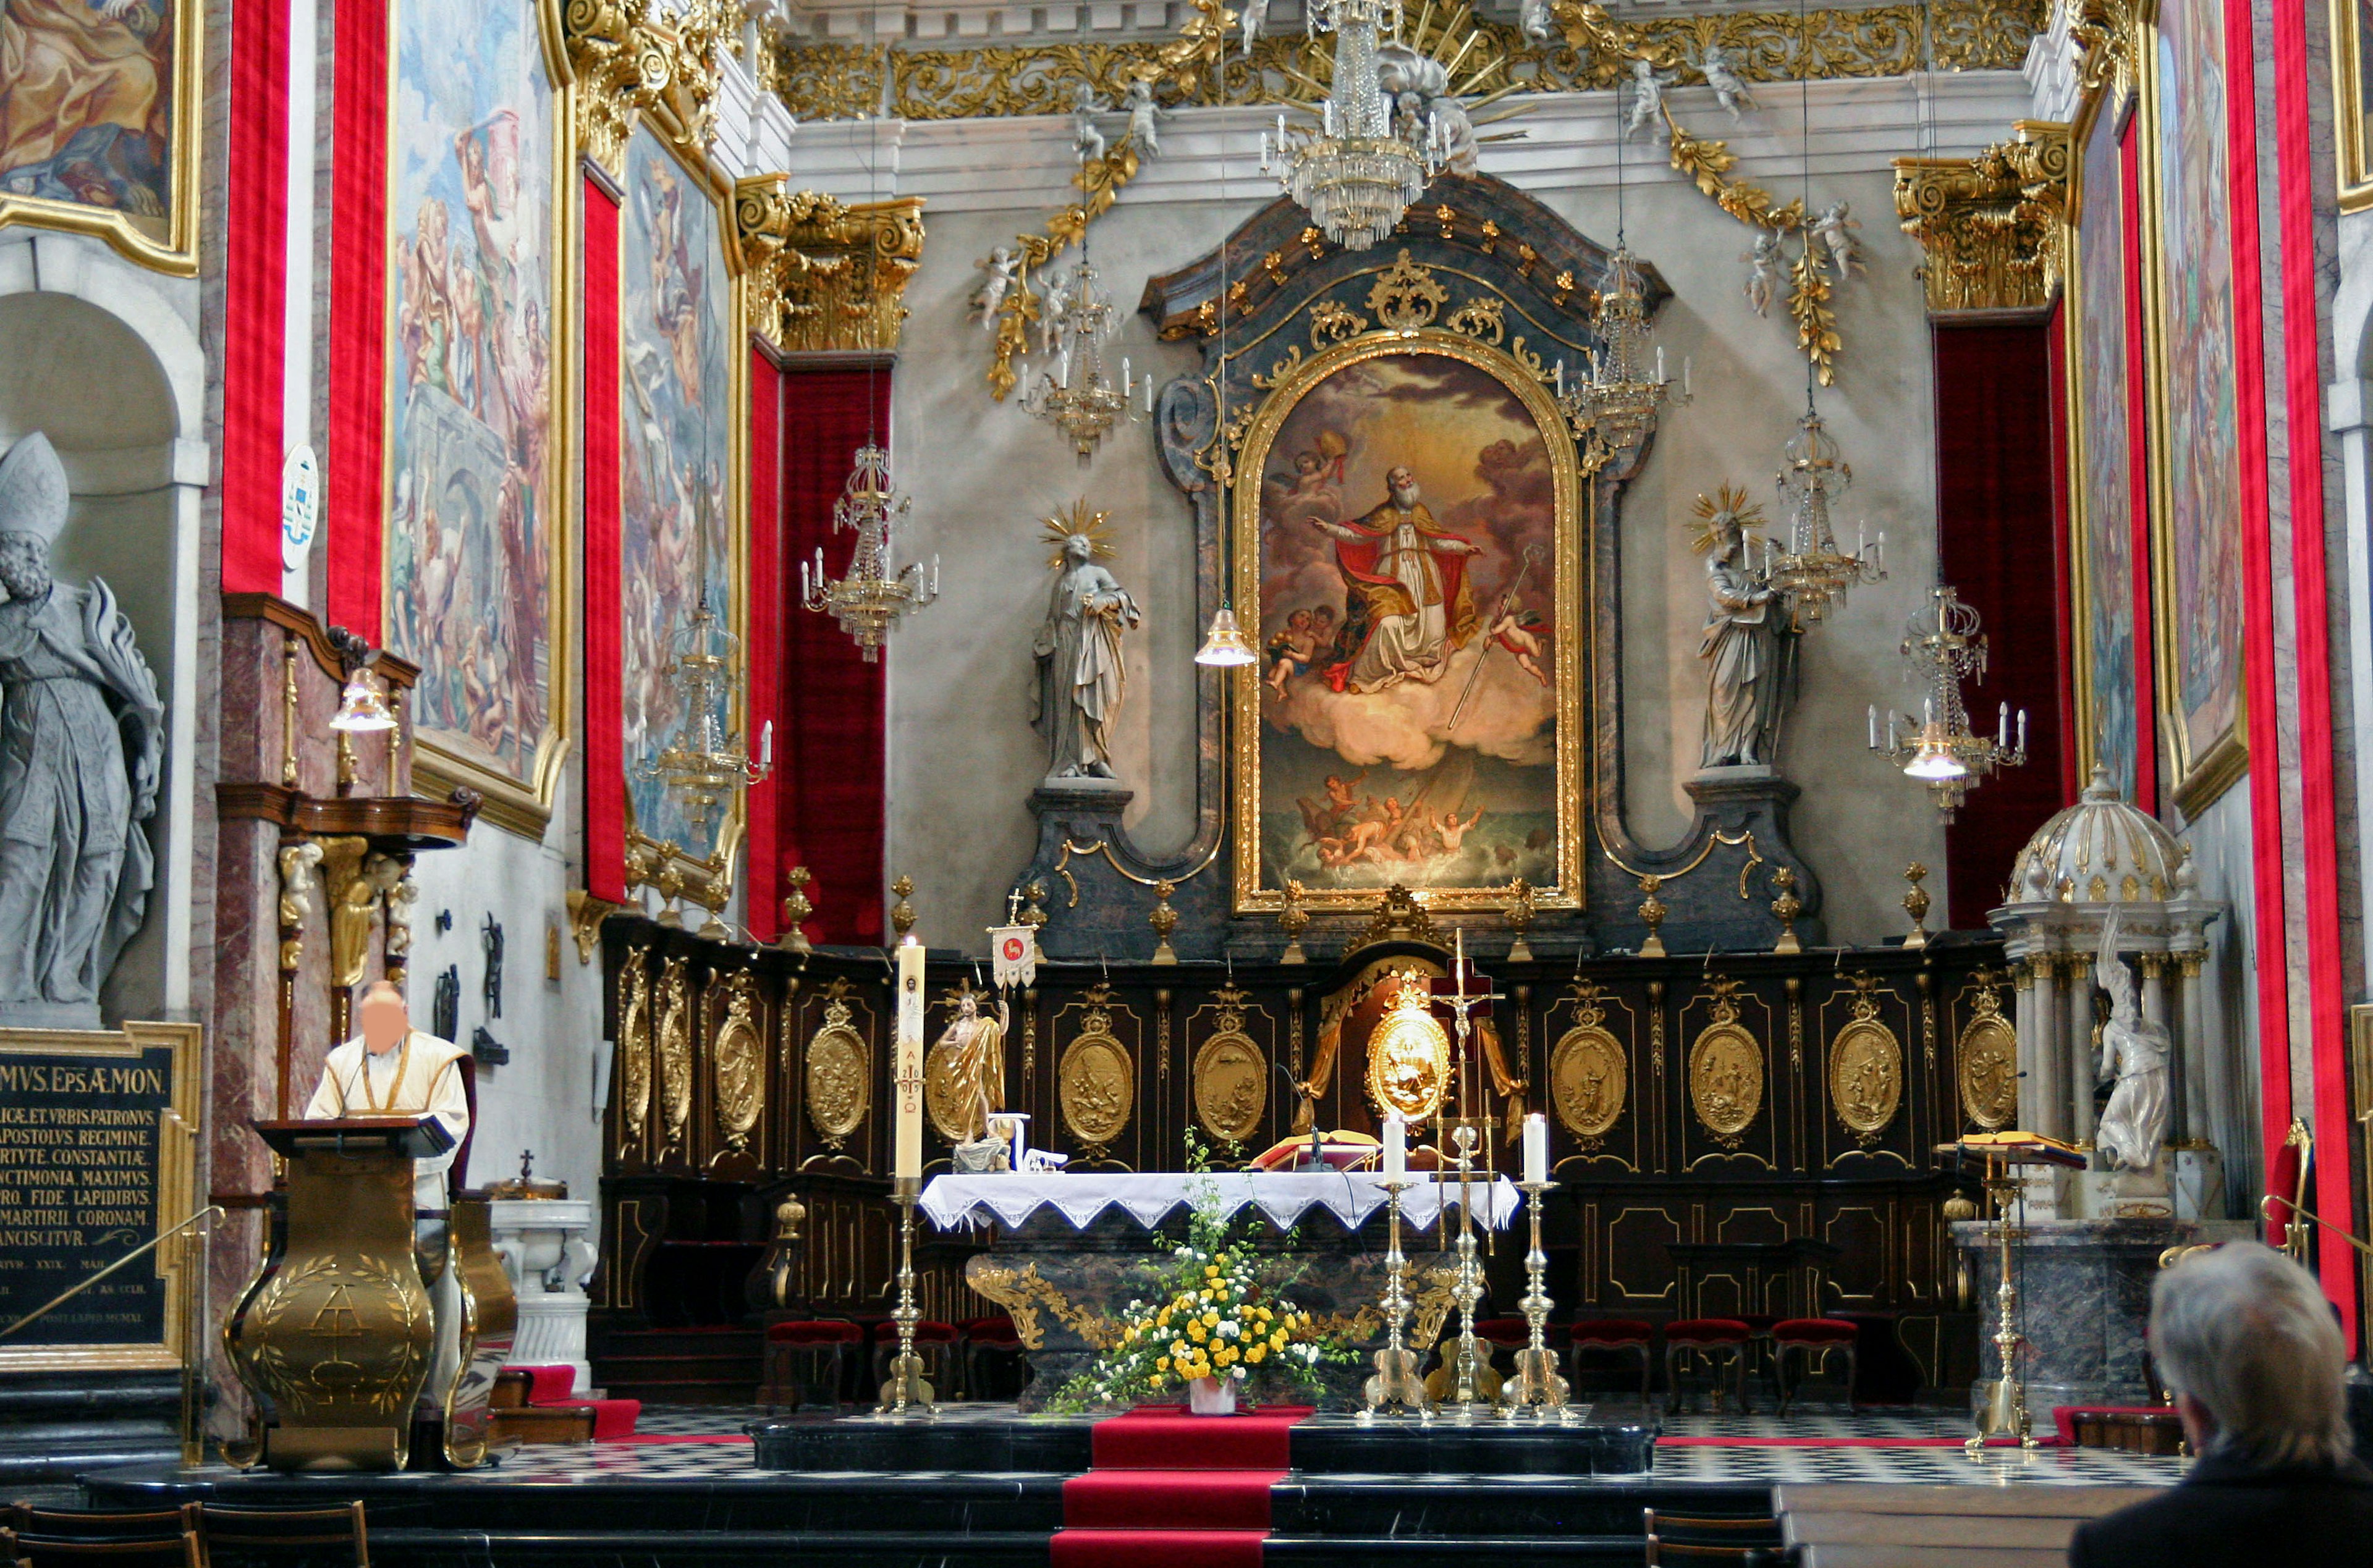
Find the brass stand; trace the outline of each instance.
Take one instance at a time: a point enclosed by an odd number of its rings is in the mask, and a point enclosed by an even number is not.
[[[1529,1329],[1529,1346],[1516,1353],[1514,1375],[1504,1381],[1501,1396],[1501,1414],[1510,1420],[1529,1408],[1537,1424],[1553,1411],[1561,1425],[1573,1418],[1567,1401],[1568,1386],[1545,1342],[1545,1323],[1553,1303],[1545,1292],[1546,1256],[1541,1240],[1541,1197],[1555,1183],[1528,1181],[1518,1184],[1526,1196],[1530,1221],[1530,1245],[1526,1259],[1528,1291],[1519,1305]]]
[[[1995,1228],[1999,1249],[1997,1301],[1998,1325],[1993,1340],[1998,1351],[1999,1372],[1985,1407],[1976,1414],[1976,1433],[1965,1442],[1965,1451],[1973,1458],[1981,1454],[1989,1437],[1998,1434],[2016,1434],[2023,1450],[2034,1450],[2038,1446],[2031,1434],[2031,1422],[2025,1401],[2023,1383],[2016,1374],[2017,1351],[2024,1341],[2015,1323],[2014,1239],[2020,1234],[2012,1223],[2011,1209],[2021,1185],[2005,1160],[1989,1151],[1982,1186],[1995,1207]]]
[[[1365,1407],[1355,1418],[1362,1424],[1372,1423],[1378,1411],[1396,1406],[1416,1412],[1421,1422],[1432,1422],[1434,1405],[1418,1374],[1419,1355],[1403,1345],[1403,1326],[1412,1307],[1406,1290],[1406,1259],[1401,1247],[1401,1193],[1414,1184],[1406,1180],[1381,1182],[1388,1196],[1388,1248],[1385,1259],[1385,1289],[1381,1303],[1387,1328],[1387,1343],[1374,1354],[1376,1372],[1365,1384]]]
[[[899,1335],[899,1352],[891,1363],[889,1378],[883,1383],[877,1415],[904,1420],[911,1408],[934,1417],[937,1413],[932,1387],[924,1377],[921,1359],[914,1351],[914,1333],[921,1314],[915,1302],[913,1260],[916,1207],[921,1185],[916,1178],[897,1178],[892,1197],[901,1209],[901,1259],[898,1277],[899,1299],[892,1318]]]
[[[1474,1421],[1478,1406],[1489,1407],[1494,1390],[1487,1385],[1496,1379],[1475,1331],[1476,1309],[1484,1292],[1471,1212],[1473,1153],[1479,1134],[1472,1121],[1457,1122],[1451,1136],[1458,1150],[1461,1227],[1458,1238],[1456,1274],[1452,1295],[1460,1313],[1460,1330],[1454,1349],[1437,1376],[1452,1373],[1444,1381],[1450,1395],[1444,1402],[1455,1406],[1455,1419],[1464,1425]]]

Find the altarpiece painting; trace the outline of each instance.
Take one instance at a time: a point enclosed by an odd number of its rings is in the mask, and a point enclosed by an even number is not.
[[[392,160],[385,625],[388,647],[425,671],[413,697],[422,773],[479,789],[497,821],[541,836],[565,752],[567,639],[564,633],[567,447],[555,389],[567,384],[565,336],[553,332],[555,299],[567,296],[557,148],[567,144],[537,10],[478,0],[403,0],[395,8]]]
[[[2080,775],[2097,762],[2107,768],[2125,798],[2133,799],[2143,716],[2139,705],[2134,503],[2129,370],[2128,215],[2120,134],[2106,109],[2093,117],[2078,179],[2074,285],[2070,291],[2072,385],[2077,447],[2075,496],[2076,673]]]

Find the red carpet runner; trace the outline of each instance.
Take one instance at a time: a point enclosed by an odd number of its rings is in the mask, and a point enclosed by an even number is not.
[[[1290,1469],[1289,1429],[1313,1412],[1309,1407],[1274,1406],[1230,1417],[1196,1417],[1178,1407],[1148,1408],[1097,1423],[1092,1434],[1092,1471],[1064,1483],[1064,1528],[1051,1539],[1052,1568],[1261,1568],[1263,1542],[1270,1524],[1269,1490]]]

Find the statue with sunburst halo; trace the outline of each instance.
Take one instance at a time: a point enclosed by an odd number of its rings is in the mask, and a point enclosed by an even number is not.
[[[1113,557],[1107,528],[1109,512],[1091,509],[1082,499],[1068,514],[1042,518],[1042,540],[1054,547],[1047,563],[1056,575],[1046,620],[1034,641],[1033,726],[1049,745],[1048,782],[1114,778],[1109,748],[1110,725],[1128,691],[1121,636],[1140,624],[1141,614],[1134,599],[1099,562]]]
[[[1760,505],[1748,501],[1743,490],[1724,482],[1712,496],[1700,494],[1691,511],[1691,548],[1706,559],[1709,610],[1699,655],[1706,663],[1707,695],[1701,763],[1701,769],[1773,765],[1783,711],[1794,696],[1795,640],[1789,606],[1755,563],[1754,550],[1765,522]]]

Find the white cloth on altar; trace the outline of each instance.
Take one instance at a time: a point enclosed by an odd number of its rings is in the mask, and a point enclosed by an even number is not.
[[[1208,1191],[1230,1215],[1254,1206],[1280,1228],[1294,1225],[1313,1208],[1324,1209],[1348,1228],[1355,1228],[1385,1206],[1387,1197],[1380,1172],[1103,1173],[940,1175],[926,1184],[918,1202],[922,1214],[941,1231],[990,1223],[1017,1226],[1042,1207],[1055,1208],[1075,1228],[1083,1228],[1108,1208],[1118,1208],[1148,1228]],[[1439,1180],[1415,1176],[1402,1196],[1403,1219],[1419,1227],[1430,1226],[1444,1208],[1460,1202],[1460,1184],[1455,1176]],[[1488,1181],[1479,1175],[1470,1185],[1476,1220],[1494,1228],[1505,1228],[1520,1207],[1521,1192],[1504,1174]]]

